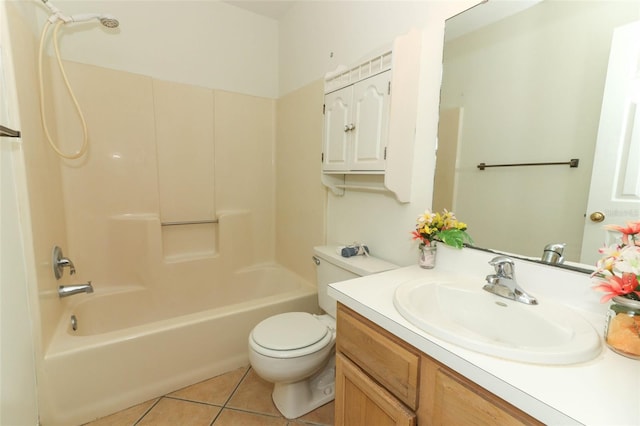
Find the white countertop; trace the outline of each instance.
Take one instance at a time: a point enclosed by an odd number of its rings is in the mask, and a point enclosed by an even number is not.
[[[476,277],[480,286],[484,285],[484,276],[493,270],[485,263],[492,255],[474,250],[439,249],[438,264],[432,271],[411,266],[329,285],[329,295],[410,344],[546,424],[553,425],[577,425],[627,426],[640,425],[640,362],[616,354],[603,345],[601,353],[592,361],[564,366],[546,366],[511,361],[478,353],[446,342],[418,329],[401,316],[393,305],[394,291],[401,283],[421,278],[450,278],[452,274]],[[572,300],[571,306],[587,319],[602,334],[605,307],[593,303],[600,296],[592,290],[588,275],[517,261],[516,274],[522,287],[544,303],[545,298]]]

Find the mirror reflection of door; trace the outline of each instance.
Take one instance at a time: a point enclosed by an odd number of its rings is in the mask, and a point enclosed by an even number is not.
[[[581,259],[582,263],[594,264],[600,256],[592,248],[611,244],[616,235],[607,233],[602,226],[608,224],[623,225],[628,221],[640,221],[640,30],[640,21],[616,28],[613,38],[604,93],[586,217],[585,222]]]

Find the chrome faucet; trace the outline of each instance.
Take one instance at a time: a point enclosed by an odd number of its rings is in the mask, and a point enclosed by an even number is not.
[[[513,300],[530,305],[534,305],[538,304],[536,298],[529,295],[518,285],[515,278],[514,263],[512,259],[506,256],[499,256],[494,258],[488,263],[495,267],[495,274],[491,274],[486,277],[487,284],[484,285],[483,289],[489,292],[505,298]]]
[[[566,243],[557,243],[553,244],[549,244],[545,246],[542,257],[541,256],[541,261],[550,264],[560,264],[564,262],[563,252],[566,246]]]
[[[80,293],[93,293],[93,289],[91,281],[86,284],[72,285],[66,286],[60,285],[58,288],[58,292],[60,298],[65,297]]]
[[[54,246],[52,254],[52,264],[54,275],[56,279],[60,279],[63,274],[63,268],[68,267],[71,275],[75,274],[75,267],[72,261],[63,255],[62,249],[58,246]]]

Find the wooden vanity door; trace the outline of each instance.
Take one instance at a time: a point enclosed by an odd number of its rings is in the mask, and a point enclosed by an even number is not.
[[[416,415],[402,404],[391,394],[374,381],[347,358],[339,352],[336,356],[336,390],[335,411],[336,415],[335,426],[416,426]]]
[[[426,420],[425,424],[437,426],[444,425],[486,426],[490,425],[511,426],[543,426],[540,422],[452,370],[424,355],[422,362],[423,372],[421,387],[421,405],[420,410],[424,412],[421,418]]]

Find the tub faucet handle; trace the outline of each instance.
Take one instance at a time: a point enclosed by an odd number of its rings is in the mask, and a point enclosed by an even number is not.
[[[68,267],[69,269],[70,275],[72,275],[76,272],[74,264],[71,260],[64,256],[61,247],[55,246],[53,250],[52,257],[52,265],[56,279],[60,279],[63,274],[63,268]]]

